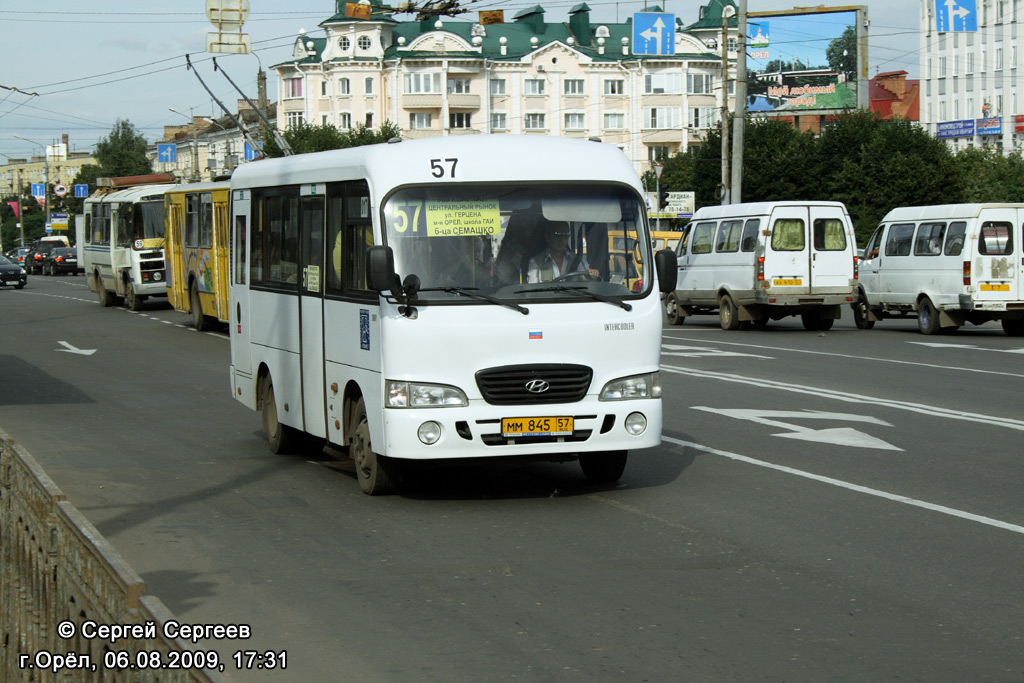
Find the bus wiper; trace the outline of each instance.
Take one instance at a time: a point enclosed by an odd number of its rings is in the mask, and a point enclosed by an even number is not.
[[[468,288],[449,286],[444,287],[424,288],[417,291],[421,292],[438,291],[455,294],[489,302],[498,305],[513,309],[525,315],[529,314],[529,310],[523,306],[489,295],[478,292],[476,288]]]
[[[522,293],[545,292],[566,292],[590,298],[599,301],[619,306],[627,311],[631,311],[633,306],[623,301],[592,292],[586,286],[572,286],[556,285],[554,286],[517,290],[513,293],[519,294]]]

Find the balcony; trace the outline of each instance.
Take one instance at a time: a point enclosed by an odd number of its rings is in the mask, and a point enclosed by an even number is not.
[[[443,102],[443,97],[439,94],[406,94],[402,96],[401,103],[402,108],[407,110],[412,109],[441,109]]]

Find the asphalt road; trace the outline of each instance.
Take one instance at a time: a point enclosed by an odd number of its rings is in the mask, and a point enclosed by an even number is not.
[[[260,418],[229,396],[227,334],[195,332],[183,315],[156,301],[138,313],[100,307],[81,277],[32,277],[26,290],[0,290],[0,426],[29,451],[182,622],[252,625],[249,642],[201,642],[228,655],[236,649],[287,650],[287,671],[230,671],[238,681],[1020,681],[1024,680],[1024,529],[1021,389],[1024,385],[1024,343],[993,324],[936,337],[919,336],[913,319],[880,322],[873,331],[858,331],[848,315],[829,332],[806,332],[795,318],[758,331],[724,332],[710,316],[665,329],[663,353],[666,423],[662,447],[632,455],[623,479],[613,488],[588,485],[575,464],[475,464],[429,469],[404,494],[373,499],[360,493],[349,465],[328,455],[274,456],[260,433]]]

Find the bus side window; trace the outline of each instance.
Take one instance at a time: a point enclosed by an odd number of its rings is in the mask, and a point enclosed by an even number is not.
[[[200,194],[200,225],[199,246],[203,248],[211,248],[213,245],[213,209],[212,196],[209,192]]]
[[[367,293],[365,262],[367,249],[374,244],[368,184],[364,181],[349,181],[328,187],[327,245],[329,252],[327,274],[328,291],[335,294]]]
[[[912,222],[902,224],[894,224],[890,226],[885,246],[885,256],[910,256],[915,226]]]
[[[186,200],[185,239],[184,243],[186,247],[196,247],[198,243],[199,205],[199,197],[194,194],[187,194]]]
[[[246,232],[246,218],[243,214],[236,217],[234,253],[235,263],[235,276],[234,280],[236,284],[246,284],[247,253]]]
[[[748,219],[744,226],[741,241],[741,250],[744,252],[751,252],[755,251],[757,241],[757,237],[760,227],[760,219]]]
[[[699,223],[695,228],[693,234],[693,243],[691,248],[693,254],[711,253],[714,242],[716,223],[713,222]]]
[[[918,226],[917,235],[914,244],[914,256],[936,256],[941,254],[944,234],[946,225],[943,223],[923,223]]]
[[[884,225],[878,227],[869,240],[864,251],[864,259],[869,260],[873,259],[879,255],[879,249],[882,233],[884,229]]]
[[[944,255],[955,256],[959,256],[963,249],[966,227],[966,222],[962,221],[958,221],[950,224],[949,228],[946,235],[946,241],[944,251]]]

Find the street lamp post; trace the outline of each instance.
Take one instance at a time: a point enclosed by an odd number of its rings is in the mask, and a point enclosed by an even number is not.
[[[196,182],[200,180],[200,176],[197,133],[197,129],[194,116],[192,115],[193,109],[190,107],[190,115],[186,117],[191,121],[192,135],[192,181]],[[187,116],[182,113],[172,108],[168,110],[182,116]]]
[[[49,155],[45,146],[39,143],[17,135],[12,136],[38,146],[43,150],[44,166],[44,203],[46,215],[45,221],[49,225],[51,221],[51,208],[49,198],[49,168],[48,159]],[[24,228],[22,228],[22,241],[24,245],[24,236],[23,232]]]

